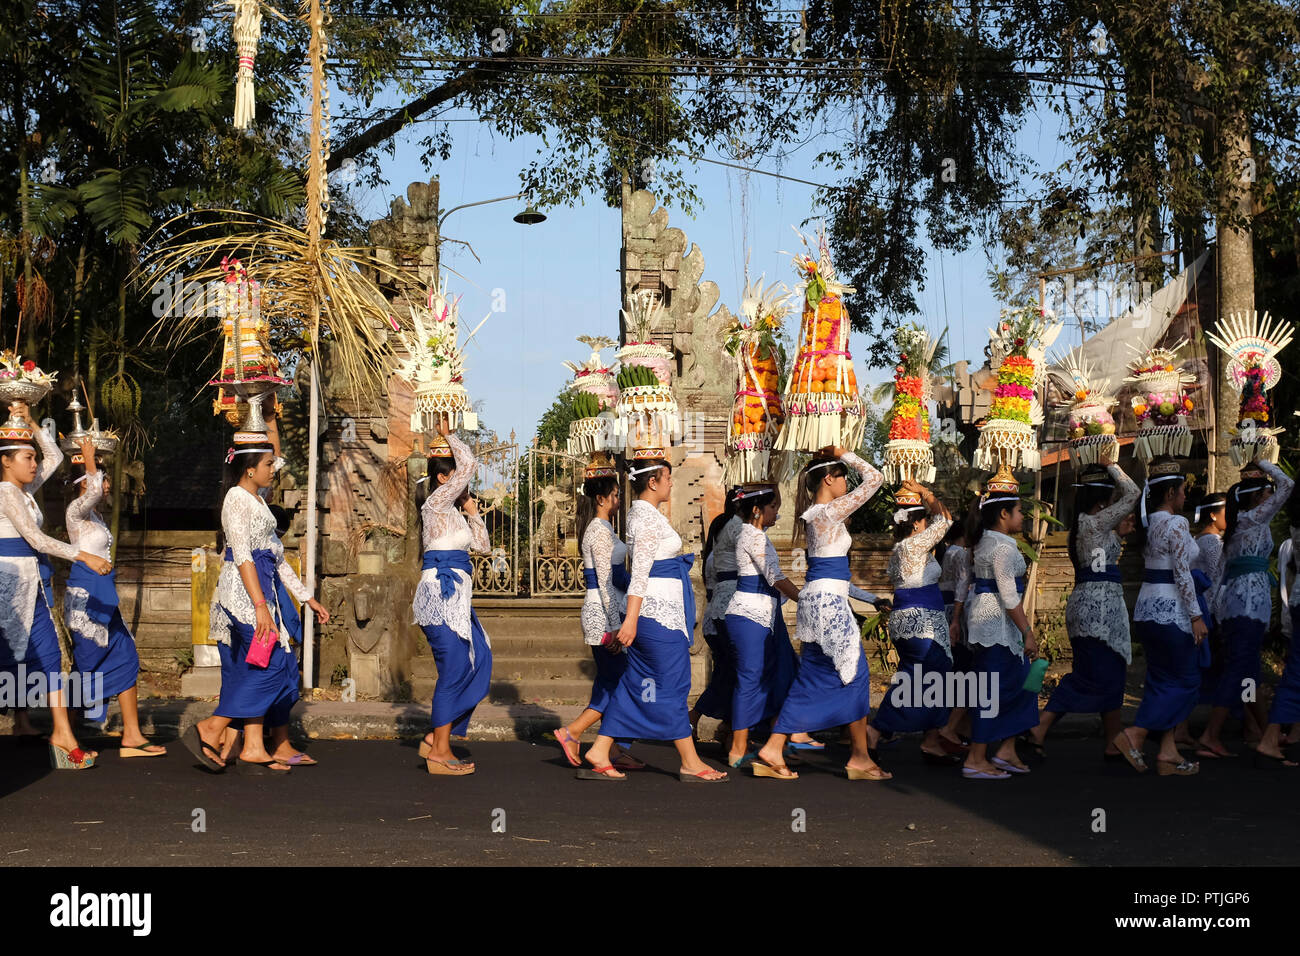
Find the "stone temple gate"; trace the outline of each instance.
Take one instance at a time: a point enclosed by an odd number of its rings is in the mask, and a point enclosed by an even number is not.
[[[394,376],[383,396],[358,400],[332,372],[327,352],[323,356],[318,592],[332,619],[318,630],[312,686],[340,685],[346,678],[358,696],[397,700],[428,699],[437,676],[427,642],[411,620],[411,601],[419,575],[420,543],[414,491],[424,469],[422,437],[410,431],[411,391]],[[494,643],[492,698],[499,701],[585,701],[590,688],[591,660],[577,636],[582,593],[576,541],[565,538],[581,463],[572,462],[568,486],[556,478],[560,453],[483,432],[471,438],[481,465],[473,485],[492,534],[493,554],[475,560],[476,608]],[[676,398],[688,422],[687,444],[674,450],[675,483],[668,514],[687,551],[699,553],[705,528],[721,507],[721,465],[732,396],[730,361],[719,345],[719,329],[731,320],[715,283],[703,280],[704,256],[649,193],[624,186],[622,208],[621,301],[632,291],[656,291],[667,315],[654,337],[674,350]],[[438,275],[438,182],[414,183],[369,230],[376,256],[426,285]],[[293,471],[303,474],[306,442],[306,399],[286,403],[282,426]],[[305,533],[305,491],[287,475],[279,490],[285,506],[297,510],[285,544],[292,554]],[[299,365],[298,394],[308,396],[308,368]],[[703,680],[703,658],[696,658],[695,681]],[[196,609],[204,585],[195,577]],[[395,295],[392,307],[399,314],[406,304]],[[195,643],[201,644],[200,628],[195,611]]]

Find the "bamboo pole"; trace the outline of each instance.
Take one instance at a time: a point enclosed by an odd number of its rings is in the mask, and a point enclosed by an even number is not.
[[[323,17],[319,0],[308,0],[310,35],[308,52],[311,74],[310,141],[306,187],[306,220],[310,260],[317,263],[322,232],[322,207],[324,176],[323,111],[324,74],[323,53]],[[307,525],[302,557],[306,589],[315,594],[318,506],[319,373],[319,332],[321,308],[321,277],[315,277],[309,323],[310,360],[308,477],[307,482]],[[314,614],[304,613],[303,618],[303,679],[305,688],[314,688]]]
[[[1035,474],[1035,487],[1034,494],[1036,514],[1033,522],[1032,535],[1035,550],[1041,560],[1046,523],[1042,501],[1042,470],[1041,463]],[[1036,607],[1036,596],[1037,573],[1040,560],[1030,561],[1024,600],[1024,610],[1032,629]],[[1039,306],[1041,315],[1045,307],[1047,275],[1039,274]],[[1046,374],[1038,390],[1039,405],[1045,408],[1046,402]],[[1040,437],[1040,443],[1047,430],[1044,423]]]

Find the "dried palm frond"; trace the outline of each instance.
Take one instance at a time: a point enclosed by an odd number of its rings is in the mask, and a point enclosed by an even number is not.
[[[326,340],[332,348],[331,361],[354,396],[377,395],[383,391],[394,360],[387,330],[400,330],[394,311],[370,274],[401,289],[417,285],[409,274],[377,259],[369,248],[342,246],[328,239],[312,245],[306,232],[291,225],[236,210],[204,210],[204,221],[188,227],[144,258],[133,277],[146,290],[176,273],[200,284],[225,280],[222,259],[236,253],[261,285],[260,314],[276,328],[299,331],[307,352]],[[220,316],[210,315],[206,297],[197,297],[180,315],[166,314],[155,324],[152,335],[170,345],[178,345],[197,335],[220,330]],[[159,230],[174,228],[178,217],[162,225]]]

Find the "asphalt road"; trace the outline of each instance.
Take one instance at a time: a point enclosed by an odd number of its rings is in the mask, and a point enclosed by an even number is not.
[[[90,865],[199,866],[240,865],[705,865],[1294,865],[1300,858],[1294,827],[1300,771],[1254,768],[1251,756],[1202,764],[1202,774],[1191,778],[1139,776],[1126,766],[1102,763],[1098,740],[1050,740],[1051,755],[1027,776],[996,782],[964,781],[957,771],[922,764],[914,740],[904,740],[881,757],[896,778],[888,783],[850,782],[839,771],[848,751],[834,746],[808,759],[798,781],[787,783],[738,774],[730,783],[701,787],[677,782],[675,753],[666,745],[639,744],[634,750],[653,766],[622,783],[578,781],[555,745],[515,742],[470,744],[479,772],[461,779],[426,774],[411,743],[395,741],[312,741],[309,750],[322,764],[273,778],[207,774],[177,742],[165,758],[123,760],[103,741],[100,766],[88,772],[51,772],[42,749],[21,749],[0,738],[0,866]],[[701,752],[716,764],[717,748],[706,743]],[[1104,811],[1105,832],[1095,832],[1098,811]]]

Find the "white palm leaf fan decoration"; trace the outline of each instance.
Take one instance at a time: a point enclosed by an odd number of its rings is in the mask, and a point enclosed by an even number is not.
[[[1111,412],[1118,402],[1118,398],[1110,392],[1110,379],[1097,377],[1094,365],[1083,357],[1082,346],[1069,352],[1052,372],[1067,394],[1061,405],[1067,417],[1069,455],[1076,470],[1098,462],[1103,457],[1115,463],[1118,459],[1119,447],[1116,423]]]
[[[1227,379],[1241,397],[1237,423],[1229,449],[1232,460],[1239,467],[1257,459],[1278,462],[1280,449],[1276,437],[1285,430],[1277,427],[1267,394],[1280,380],[1282,369],[1277,354],[1293,340],[1294,328],[1288,321],[1272,319],[1266,310],[1262,316],[1256,311],[1229,314],[1206,337],[1222,350],[1229,359]]]
[[[633,449],[663,449],[680,442],[682,431],[680,415],[672,389],[674,351],[653,341],[654,330],[666,313],[655,290],[641,290],[630,295],[622,312],[625,337],[624,344],[617,353],[620,365],[617,379],[619,398],[615,411],[616,431],[620,444]]]
[[[603,361],[601,351],[617,344],[617,340],[603,336],[580,336],[577,340],[591,350],[589,357],[581,364],[568,361],[562,363],[574,374],[569,386],[576,418],[570,423],[567,444],[569,454],[577,456],[612,450],[617,447],[614,409],[618,405],[619,391],[613,372]]]

